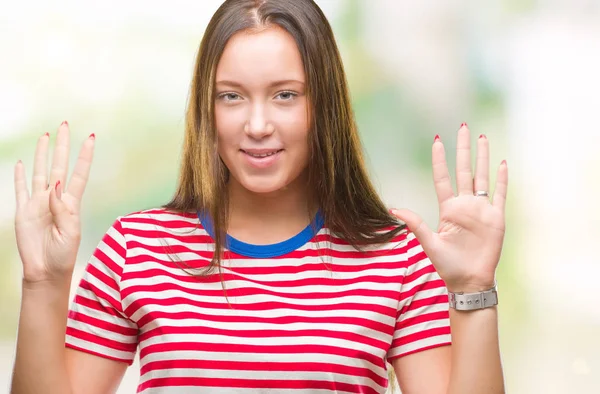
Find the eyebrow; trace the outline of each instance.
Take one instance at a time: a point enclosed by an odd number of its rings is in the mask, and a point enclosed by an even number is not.
[[[293,79],[287,79],[285,80],[281,80],[273,81],[269,83],[268,87],[274,87],[286,84],[292,83],[296,83],[304,85],[304,82],[299,80]],[[226,85],[228,86],[242,88],[243,86],[244,85],[238,82],[227,80],[221,80],[216,82],[217,85]]]

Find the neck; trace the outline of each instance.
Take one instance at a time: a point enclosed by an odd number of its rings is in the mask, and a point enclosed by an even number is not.
[[[271,193],[256,193],[249,191],[232,178],[228,184],[229,200],[229,224],[227,232],[234,237],[246,242],[259,244],[280,242],[296,234],[309,224],[316,212],[308,212],[308,194],[304,175],[286,187]]]

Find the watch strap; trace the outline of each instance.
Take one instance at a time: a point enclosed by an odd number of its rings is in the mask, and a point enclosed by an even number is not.
[[[449,292],[448,294],[450,307],[459,310],[467,311],[472,310],[482,309],[494,306],[498,304],[497,286],[495,284],[494,287],[485,291],[473,293],[457,293]]]

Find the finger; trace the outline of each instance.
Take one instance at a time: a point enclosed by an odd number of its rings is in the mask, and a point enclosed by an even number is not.
[[[82,198],[88,180],[93,157],[93,154],[95,142],[95,135],[92,133],[84,142],[74,168],[67,190],[69,194],[79,200]]]
[[[68,124],[65,120],[59,127],[58,129],[56,141],[50,173],[49,185],[55,185],[56,182],[60,180],[63,185],[66,183],[66,177],[68,169],[69,155],[69,128]]]
[[[445,149],[438,135],[435,137],[432,149],[432,164],[434,184],[439,204],[441,204],[446,200],[454,196],[454,193],[452,187],[451,180],[445,156]]]
[[[14,181],[15,191],[17,210],[25,205],[29,199],[29,193],[27,187],[26,178],[26,174],[23,163],[19,160],[15,166],[14,173]]]
[[[70,235],[74,234],[73,223],[70,219],[69,221],[70,213],[67,206],[62,199],[62,182],[57,181],[53,187],[50,193],[50,199],[49,206],[55,223],[60,233],[65,233]]]
[[[505,209],[507,192],[508,180],[508,171],[507,164],[504,159],[498,169],[496,183],[493,199],[493,206],[500,208],[503,212]]]
[[[471,168],[470,139],[470,134],[466,123],[463,123],[458,132],[456,159],[456,168],[457,190],[459,195],[473,195],[473,180]]]
[[[390,212],[405,223],[406,223],[410,231],[413,232],[424,249],[427,252],[433,244],[433,233],[429,227],[419,215],[409,210],[405,209],[391,209]]]
[[[487,138],[482,134],[479,138],[477,144],[477,150],[476,165],[474,181],[474,191],[484,191],[489,192],[489,142]]]
[[[47,175],[47,161],[49,141],[50,140],[49,133],[44,133],[38,140],[36,147],[34,162],[32,181],[32,194],[38,193],[46,191],[48,186]]]

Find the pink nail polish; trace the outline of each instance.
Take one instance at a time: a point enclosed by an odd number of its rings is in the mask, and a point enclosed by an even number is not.
[[[65,119],[61,124],[61,127],[63,125],[67,125],[68,127],[68,123]]]
[[[91,133],[89,137],[89,138],[94,139],[95,139],[95,133]]]
[[[467,126],[467,123],[465,122],[463,122],[460,127],[462,128],[463,127]]]
[[[49,137],[49,132],[47,132],[43,135]]]
[[[479,137],[480,139],[483,138],[487,139],[487,137],[483,134],[482,133]]]
[[[435,142],[439,140],[440,140],[440,139],[439,135],[436,135],[434,139],[434,143]]]
[[[503,165],[507,165],[507,164],[506,160],[504,160],[500,163]]]

